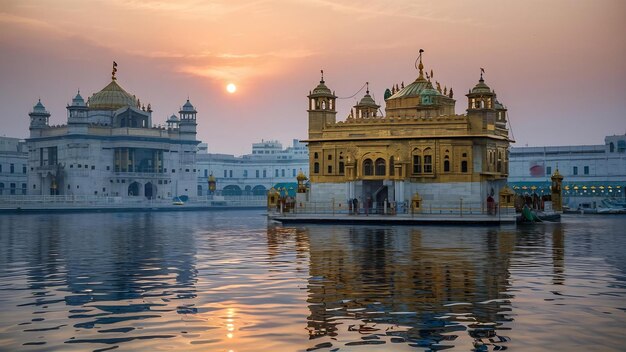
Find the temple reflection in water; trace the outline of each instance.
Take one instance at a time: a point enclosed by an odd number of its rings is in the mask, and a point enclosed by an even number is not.
[[[408,341],[423,338],[442,340],[446,332],[465,330],[473,324],[494,323],[503,328],[503,323],[512,320],[510,316],[509,270],[511,253],[515,247],[515,234],[501,229],[469,228],[449,228],[444,239],[441,235],[443,229],[397,227],[393,228],[309,226],[305,228],[294,229],[297,249],[309,251],[308,307],[310,311],[307,326],[311,339],[327,336],[333,338],[355,330],[354,339],[360,339],[365,332],[381,335],[403,336]],[[269,228],[268,235],[270,249],[275,246],[279,233],[287,230]],[[368,328],[377,324],[380,329]],[[459,320],[469,324],[458,324]]]

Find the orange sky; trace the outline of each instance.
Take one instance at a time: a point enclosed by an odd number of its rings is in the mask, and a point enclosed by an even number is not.
[[[486,68],[485,82],[497,91],[499,100],[507,106],[517,145],[601,144],[605,135],[626,133],[626,2],[620,1],[408,1],[255,0],[249,1],[155,0],[0,0],[0,120],[2,124],[0,135],[23,137],[28,136],[28,113],[39,97],[52,114],[51,124],[66,122],[65,106],[80,88],[84,99],[109,83],[112,60],[118,63],[118,82],[143,102],[153,104],[153,123],[163,123],[189,97],[199,112],[198,139],[208,143],[210,151],[234,154],[249,153],[251,143],[263,139],[279,139],[286,145],[293,138],[305,138],[307,133],[306,95],[319,82],[319,70],[324,68],[327,85],[341,97],[351,96],[368,80],[375,100],[384,107],[383,91],[395,83],[408,83],[418,76],[413,64],[419,49],[423,47],[425,68],[434,70],[436,80],[454,88],[458,114],[466,109],[465,93],[477,82],[480,67]],[[354,98],[339,101],[337,119],[344,119],[363,91]],[[224,89],[230,81],[239,87],[232,96]]]

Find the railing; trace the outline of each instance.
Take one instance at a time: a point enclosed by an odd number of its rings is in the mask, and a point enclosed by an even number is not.
[[[492,207],[488,208],[477,202],[460,202],[458,206],[443,206],[429,205],[423,206],[419,209],[413,209],[405,204],[399,204],[376,205],[366,208],[360,203],[356,212],[351,206],[345,202],[307,202],[305,203],[294,203],[280,204],[273,210],[287,215],[292,214],[313,214],[336,215],[353,215],[357,216],[372,215],[385,215],[394,216],[417,217],[421,215],[438,216],[453,216],[457,217],[472,216],[490,216],[497,217],[503,215],[514,215],[516,210],[512,207],[501,207],[495,203]]]
[[[0,208],[19,208],[17,207],[36,208],[87,207],[166,207],[174,204],[171,199],[148,199],[144,197],[118,197],[87,195],[0,195]],[[266,197],[243,197],[231,196],[226,199],[223,197],[210,198],[206,197],[192,197],[184,204],[188,206],[201,206],[263,207],[266,205]]]

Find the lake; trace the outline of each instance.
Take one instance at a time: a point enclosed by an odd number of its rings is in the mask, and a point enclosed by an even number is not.
[[[418,351],[450,349],[462,351],[619,351],[624,349],[623,337],[626,327],[626,215],[564,215],[562,223],[496,227],[424,226],[388,227],[366,226],[284,226],[268,223],[261,209],[246,211],[0,215],[0,351],[25,351]]]

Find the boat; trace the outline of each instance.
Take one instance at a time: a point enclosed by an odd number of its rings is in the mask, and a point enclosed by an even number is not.
[[[173,199],[173,203],[171,204],[176,205],[184,205],[185,203],[178,197],[174,197]]]

